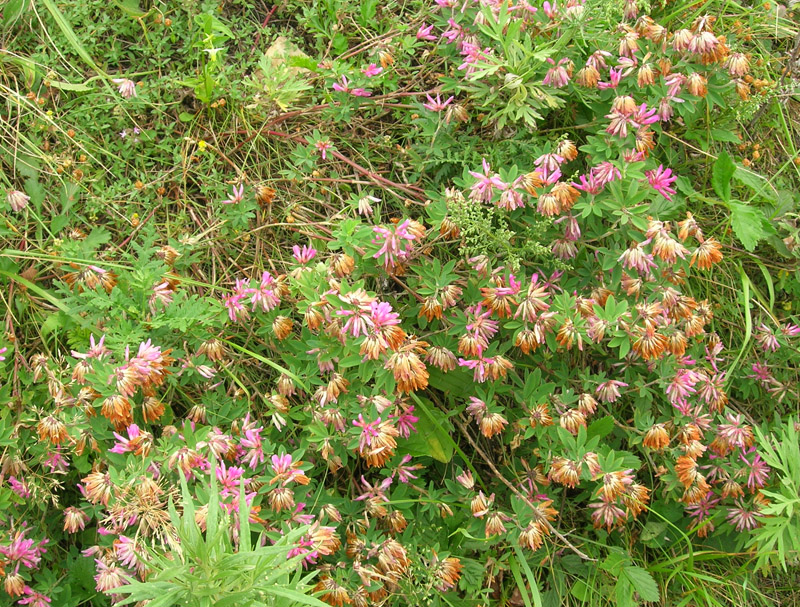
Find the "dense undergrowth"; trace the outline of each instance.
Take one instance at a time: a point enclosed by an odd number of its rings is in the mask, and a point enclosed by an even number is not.
[[[793,5],[576,0],[537,3],[482,0],[207,2],[9,0],[3,5],[0,68],[3,187],[0,265],[4,322],[0,345],[0,604],[44,605],[525,605],[796,605],[800,496],[798,360],[800,296],[798,14]]]

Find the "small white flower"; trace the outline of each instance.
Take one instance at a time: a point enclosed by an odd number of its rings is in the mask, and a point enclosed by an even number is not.
[[[123,78],[116,78],[111,81],[118,86],[118,91],[124,98],[128,99],[136,96],[136,87],[135,83],[131,80]]]
[[[365,196],[358,200],[358,212],[363,216],[371,216],[373,213],[373,209],[370,203],[376,203],[381,202],[379,198],[372,196]]]
[[[215,47],[217,48],[205,49],[203,50],[209,54],[209,60],[212,62],[216,62],[218,58],[218,55],[220,52],[225,50],[225,47]]]
[[[17,190],[10,190],[7,194],[7,200],[13,211],[19,212],[26,207],[30,199],[30,197],[22,192]]]

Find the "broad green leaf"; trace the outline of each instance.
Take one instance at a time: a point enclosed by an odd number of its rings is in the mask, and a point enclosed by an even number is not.
[[[733,176],[739,182],[747,186],[757,194],[765,192],[770,185],[768,181],[764,177],[750,169],[744,167],[744,166],[737,164]]]
[[[591,593],[589,586],[582,580],[578,578],[572,586],[570,590],[570,594],[578,600],[586,602],[589,598]]]
[[[53,234],[58,234],[69,222],[69,217],[65,215],[60,215],[53,217],[50,227]]]
[[[3,10],[2,17],[3,25],[6,26],[16,21],[23,13],[27,4],[28,0],[8,0]]]
[[[38,80],[44,77],[43,73],[37,63],[25,57],[6,54],[5,56],[0,55],[0,63],[7,63],[15,66],[22,72],[24,85],[29,88],[33,87]],[[18,161],[24,158],[25,162],[18,164],[18,169],[23,176],[34,176],[38,171],[39,162],[20,150],[15,150],[19,154]],[[4,11],[3,16],[7,15]]]
[[[661,598],[658,586],[650,573],[643,568],[636,566],[628,566],[623,569],[624,576],[629,580],[635,591],[643,601],[650,602],[657,602]]]
[[[42,184],[35,178],[30,178],[25,181],[25,193],[29,195],[31,204],[40,210],[46,196],[46,192]]]
[[[449,537],[453,537],[457,534],[459,534],[466,538],[477,542],[486,543],[492,541],[491,538],[479,537],[470,534],[467,530],[462,527],[460,527],[450,534]]]
[[[363,360],[363,356],[357,353],[352,355],[344,358],[339,361],[339,366],[342,368],[349,368],[358,366],[362,364]]]
[[[614,418],[610,416],[604,416],[604,417],[593,422],[588,427],[587,434],[588,438],[598,437],[602,439],[612,432],[614,428]]]
[[[404,448],[412,455],[432,457],[438,461],[445,463],[451,460],[454,452],[452,439],[445,429],[447,421],[443,413],[433,406],[423,406],[415,407],[415,412],[419,418],[416,426],[417,432],[406,441]]]
[[[89,250],[93,250],[104,244],[108,243],[111,238],[110,232],[105,228],[101,226],[95,226],[83,242],[84,247]]]
[[[64,327],[69,321],[69,317],[61,311],[57,311],[47,316],[47,318],[41,323],[40,328],[41,335],[44,337],[60,328]]]
[[[620,359],[624,359],[627,355],[631,348],[631,343],[628,338],[624,338],[620,344],[619,351],[619,355]]]
[[[712,184],[715,191],[720,198],[726,202],[731,201],[731,179],[733,176],[736,168],[727,152],[723,151],[717,159],[713,167],[712,178]]]
[[[113,3],[127,14],[134,18],[139,19],[146,16],[148,12],[141,8],[136,0],[113,0]]]
[[[614,589],[616,602],[615,603],[616,607],[633,607],[635,604],[632,599],[632,594],[633,594],[630,581],[625,576],[618,578],[618,579]]]
[[[730,202],[731,218],[731,226],[738,239],[748,251],[753,251],[757,243],[768,234],[764,231],[763,223],[764,217],[762,212],[757,208],[737,202]]]
[[[612,549],[604,560],[599,565],[601,569],[610,573],[618,577],[623,567],[630,563],[630,557],[624,552],[617,548],[612,548]]]
[[[434,388],[443,392],[450,397],[458,399],[466,400],[470,393],[468,388],[472,381],[468,381],[469,372],[461,368],[445,373],[438,369],[433,367],[429,367],[429,385]]]
[[[654,520],[655,521],[648,521],[642,530],[641,539],[644,542],[649,542],[657,539],[662,540],[668,526],[666,522]]]
[[[739,137],[733,132],[729,130],[717,128],[712,128],[710,132],[712,137],[714,141],[737,143],[737,145],[740,141]]]

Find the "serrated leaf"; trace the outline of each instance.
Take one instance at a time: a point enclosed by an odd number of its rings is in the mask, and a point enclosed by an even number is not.
[[[616,607],[633,607],[635,604],[632,599],[633,592],[631,587],[631,583],[625,576],[618,578],[618,579],[614,589],[616,602],[615,603]]]
[[[757,208],[737,202],[730,202],[731,218],[731,226],[738,239],[748,251],[753,251],[758,242],[767,235],[763,225],[763,213]]]
[[[35,178],[30,178],[25,181],[25,193],[30,197],[30,201],[37,209],[41,209],[41,206],[45,200],[46,194],[45,190],[41,183]]]
[[[729,202],[731,198],[731,179],[733,176],[736,168],[733,162],[727,152],[723,151],[719,156],[714,164],[712,174],[712,184],[715,191],[720,198],[726,202]]]
[[[627,554],[618,548],[612,548],[612,549],[607,556],[598,566],[603,570],[609,572],[618,577],[622,568],[629,564],[631,561]]]
[[[586,577],[589,570],[589,568],[579,555],[571,554],[566,554],[559,559],[560,564],[564,569],[564,570],[578,577]]]
[[[69,217],[65,215],[59,215],[52,218],[51,224],[51,230],[54,234],[58,234],[69,222]]]
[[[650,602],[656,602],[660,600],[660,592],[658,586],[650,573],[643,568],[636,566],[628,566],[623,569],[624,576],[630,581],[633,588],[643,601]]]
[[[83,240],[83,244],[87,250],[94,250],[100,246],[110,241],[111,235],[109,231],[103,227],[98,226],[93,228],[89,235]]]
[[[40,331],[43,337],[47,336],[51,333],[64,326],[69,322],[69,317],[59,310],[49,315],[41,325],[40,327]]]
[[[754,171],[737,164],[733,176],[738,181],[747,186],[757,194],[764,192],[769,186],[767,179]]]

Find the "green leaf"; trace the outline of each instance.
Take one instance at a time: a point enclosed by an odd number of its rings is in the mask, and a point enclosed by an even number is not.
[[[38,209],[40,209],[46,197],[46,191],[40,182],[35,178],[30,178],[25,180],[25,191],[28,196],[30,196],[30,202]]]
[[[461,563],[463,567],[461,574],[461,578],[459,581],[459,589],[472,595],[476,595],[482,589],[485,570],[483,563],[473,559],[461,558]]]
[[[733,132],[729,130],[717,128],[712,128],[710,132],[712,137],[714,141],[726,142],[735,143],[740,143],[738,136]]]
[[[431,457],[445,464],[451,460],[454,452],[452,439],[445,429],[447,420],[444,414],[438,408],[425,406],[420,399],[418,402],[419,406],[414,411],[418,414],[419,420],[416,425],[417,432],[406,441],[404,448],[412,455]]]
[[[59,215],[52,218],[51,224],[51,230],[54,234],[58,234],[69,222],[69,217],[65,215]]]
[[[211,471],[210,478],[211,478],[209,499],[207,511],[206,528],[206,537],[210,538],[218,531],[219,505],[219,495],[217,487],[217,473],[216,475],[217,463],[216,458],[212,456],[211,463]]]
[[[53,19],[70,45],[77,54],[83,59],[85,63],[99,74],[104,76],[108,76],[93,60],[65,17],[53,0],[41,0],[41,2],[50,13]]]
[[[517,545],[514,548],[518,561],[521,565],[526,578],[527,578],[532,600],[534,607],[542,607],[542,599],[539,591],[538,582],[532,571],[522,550]]]
[[[578,578],[572,586],[570,590],[570,594],[580,601],[587,602],[591,594],[590,589],[586,582]]]
[[[526,607],[532,607],[532,604],[527,592],[524,581],[521,574],[517,560],[513,556],[509,556],[508,560],[517,588],[525,606]]]
[[[727,152],[723,151],[717,159],[713,167],[712,178],[712,184],[715,191],[720,198],[726,202],[729,202],[731,198],[731,179],[733,176],[736,168]]]
[[[352,355],[344,358],[339,361],[339,366],[342,368],[350,368],[358,366],[362,364],[363,360],[363,356],[357,353]]]
[[[753,251],[758,241],[767,235],[763,225],[764,217],[762,212],[757,208],[736,202],[730,202],[731,218],[731,226],[738,239],[744,246],[746,250]]]
[[[90,250],[94,250],[100,246],[109,242],[111,238],[110,232],[105,228],[101,226],[97,226],[92,229],[88,236],[84,239],[83,244],[86,249]]]
[[[63,302],[54,296],[48,291],[36,284],[26,279],[19,275],[0,269],[0,275],[4,276],[24,286],[41,297],[47,300],[82,327],[91,331],[97,329],[91,323]]]
[[[647,522],[642,530],[641,536],[641,540],[646,543],[649,542],[662,539],[668,527],[667,523],[662,521],[655,520]]]
[[[593,422],[588,427],[587,434],[588,438],[599,437],[600,439],[604,438],[614,430],[614,418],[611,416],[606,416]]]
[[[616,602],[615,603],[616,607],[633,607],[635,604],[632,599],[633,592],[632,591],[631,584],[626,577],[619,577],[614,588]]]
[[[41,334],[43,337],[47,336],[58,329],[64,327],[69,321],[69,317],[62,310],[48,315],[44,322],[41,323],[40,330]]]
[[[374,21],[377,11],[378,0],[362,0],[361,5],[361,23],[366,27]]]
[[[621,571],[630,561],[628,555],[624,552],[617,548],[612,548],[612,550],[603,561],[599,565],[602,570],[609,572],[618,577],[619,577]]]
[[[141,8],[136,0],[113,0],[113,3],[127,14],[134,18],[139,19],[146,16],[148,12]]]
[[[246,500],[244,483],[241,483],[239,489],[239,518],[240,530],[239,534],[240,538],[240,543],[239,548],[240,554],[251,551],[251,533],[249,521],[250,514],[250,510]]]
[[[2,17],[4,27],[10,24],[15,22],[22,15],[28,0],[9,0],[5,6]]]
[[[630,581],[633,588],[643,601],[650,602],[656,602],[660,600],[660,592],[658,586],[650,573],[643,568],[636,566],[628,566],[623,569],[624,576]]]
[[[155,593],[154,584],[151,586],[139,583],[135,583],[119,588],[117,592],[124,593],[131,593],[130,597],[117,604],[122,606],[138,602],[144,599],[150,599],[148,605],[155,607],[171,607],[182,602],[184,599],[181,588],[164,589],[164,592]],[[140,590],[140,593],[134,594],[135,590]],[[146,592],[141,592],[142,588]]]
[[[264,589],[266,593],[289,599],[295,603],[317,607],[329,607],[329,605],[315,598],[292,589],[272,586],[272,587]]]
[[[28,4],[28,0],[8,0],[3,11],[3,25],[6,26],[10,25],[22,16]]]
[[[445,373],[438,369],[433,367],[429,367],[429,385],[434,388],[443,392],[447,395],[453,398],[460,398],[466,400],[470,393],[469,388],[471,381],[468,379],[470,376],[469,372],[461,368]]]
[[[747,348],[752,334],[752,328],[753,322],[751,308],[750,288],[751,282],[740,263],[738,267],[742,283],[742,289],[739,293],[741,303],[744,310],[744,334],[739,351],[732,364],[728,365],[726,387],[731,378],[735,377],[734,372],[743,356],[747,352]]]
[[[80,83],[72,83],[61,81],[49,80],[49,86],[56,89],[75,92],[86,92],[92,90],[92,87],[86,84]]]
[[[733,176],[736,180],[745,185],[755,192],[757,194],[764,192],[770,185],[767,179],[750,169],[744,167],[744,166],[737,164]]]
[[[292,379],[306,392],[313,392],[300,377],[291,371],[279,365],[272,360],[228,340],[223,340],[224,343],[237,350],[268,365],[277,371],[286,375]]]

